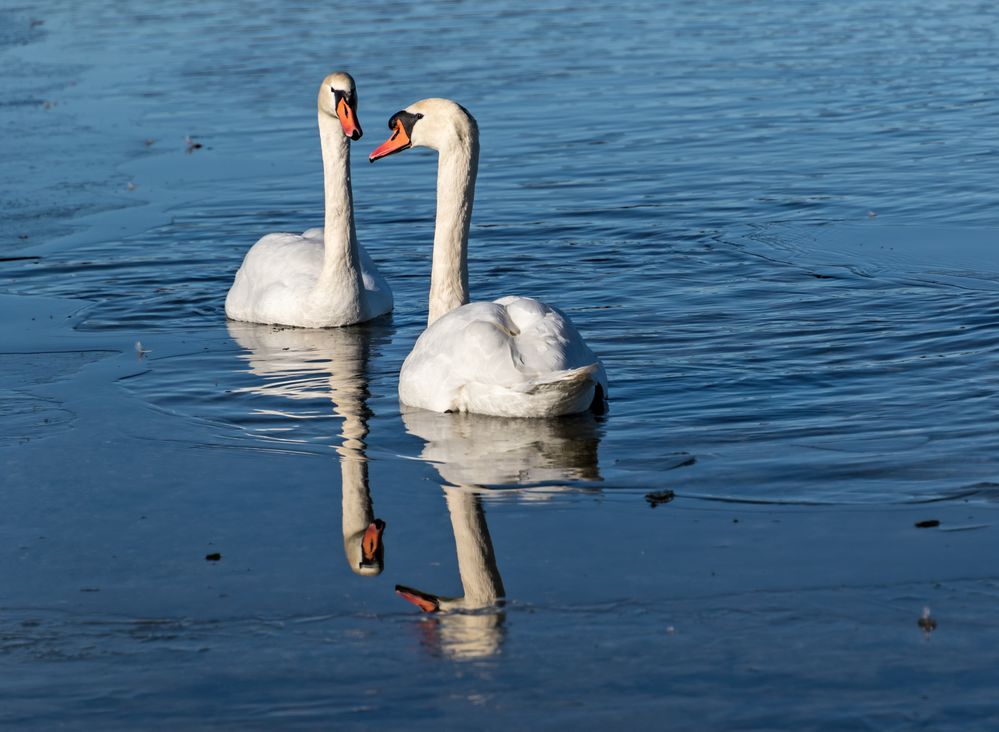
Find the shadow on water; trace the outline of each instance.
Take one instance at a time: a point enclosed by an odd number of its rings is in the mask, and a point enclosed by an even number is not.
[[[366,440],[368,433],[369,411],[368,365],[373,345],[388,342],[388,333],[379,325],[311,330],[228,321],[229,334],[247,354],[241,356],[252,374],[263,379],[262,385],[247,388],[257,394],[294,400],[313,399],[317,390],[325,390],[333,405],[333,411],[341,420],[340,443],[336,447],[341,468],[342,526],[345,557],[352,571],[361,576],[376,576],[384,570],[384,545],[382,539],[385,523],[375,516],[369,486]]]

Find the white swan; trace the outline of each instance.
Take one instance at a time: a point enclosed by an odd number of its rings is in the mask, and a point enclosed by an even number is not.
[[[332,401],[335,414],[342,419],[341,441],[337,448],[341,468],[342,528],[345,558],[352,571],[361,576],[376,576],[384,569],[383,521],[375,516],[369,488],[366,443],[368,431],[368,388],[367,367],[372,337],[369,327],[309,330],[229,322],[229,334],[248,355],[243,356],[251,373],[262,378],[262,382],[244,390],[268,397],[309,401],[324,396]],[[288,415],[293,419],[304,418],[300,409]]]
[[[489,302],[468,303],[467,243],[479,154],[478,129],[474,119],[463,107],[447,99],[424,99],[395,114],[388,123],[393,135],[369,155],[370,162],[416,145],[439,151],[436,224],[429,303],[428,325],[404,363],[400,375],[399,393],[402,403],[438,412],[469,412],[506,417],[546,417],[577,413],[592,409],[602,412],[608,384],[603,367],[564,313],[532,298],[512,296]]]
[[[357,98],[354,81],[349,74],[338,72],[325,77],[318,94],[318,117],[324,168],[325,214],[324,228],[309,229],[302,234],[276,233],[265,235],[247,253],[226,298],[225,313],[232,320],[315,328],[342,326],[369,320],[392,310],[392,292],[356,238],[350,177],[350,141],[359,139],[362,133],[357,117]]]

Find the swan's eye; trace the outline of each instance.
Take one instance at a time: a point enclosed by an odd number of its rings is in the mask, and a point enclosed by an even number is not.
[[[398,112],[391,117],[388,122],[388,129],[395,130],[400,123],[408,135],[412,135],[412,128],[416,121],[423,118],[424,115],[420,113],[410,113],[404,110]]]
[[[339,101],[341,97],[349,104],[356,104],[355,93],[353,90],[339,90],[332,86],[330,88],[335,101]]]

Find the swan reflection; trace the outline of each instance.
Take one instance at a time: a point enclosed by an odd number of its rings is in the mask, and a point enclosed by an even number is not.
[[[375,517],[369,490],[366,442],[370,412],[367,406],[368,392],[367,366],[377,326],[308,330],[230,321],[226,324],[230,335],[247,353],[243,356],[251,373],[263,379],[261,383],[248,388],[252,393],[290,399],[314,399],[322,395],[332,401],[334,414],[342,420],[339,443],[335,446],[339,457],[342,479],[342,527],[345,557],[352,571],[363,576],[379,575],[384,568],[383,521]],[[296,413],[285,416],[300,419],[307,415]]]
[[[481,499],[492,487],[543,486],[548,491],[559,487],[559,482],[600,481],[598,465],[599,423],[590,413],[559,419],[506,419],[466,413],[446,414],[404,409],[402,416],[407,431],[426,441],[420,457],[433,465],[446,483],[442,486],[454,537],[462,594],[458,596],[440,595],[398,584],[395,592],[425,612],[434,614],[433,637],[442,650],[452,658],[469,659],[498,654],[502,641],[504,587]]]

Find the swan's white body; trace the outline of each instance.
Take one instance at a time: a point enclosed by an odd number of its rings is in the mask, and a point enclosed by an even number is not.
[[[366,321],[392,310],[392,291],[364,249],[357,245],[357,269],[344,267],[326,268],[327,250],[323,228],[312,228],[299,235],[288,233],[272,233],[261,238],[247,253],[226,299],[226,315],[232,320],[313,328],[342,326]]]
[[[439,412],[467,412],[506,417],[550,417],[582,412],[602,405],[607,393],[607,380],[602,364],[587,346],[567,316],[559,310],[528,297],[504,297],[494,302],[468,303],[467,244],[478,159],[478,132],[476,122],[466,110],[448,99],[427,99],[410,106],[402,115],[410,129],[398,120],[397,133],[371,155],[373,160],[411,145],[439,150],[436,223],[429,307],[428,326],[407,358],[400,373],[399,392],[403,404]]]
[[[320,87],[318,116],[324,168],[325,227],[309,229],[302,234],[277,233],[264,236],[247,253],[226,298],[225,313],[232,320],[313,328],[344,326],[372,319],[392,310],[392,294],[390,288],[356,238],[350,177],[350,141],[338,120],[333,88],[353,98],[353,80],[346,74],[331,74]]]
[[[403,365],[398,387],[402,403],[438,412],[468,412],[507,417],[543,417],[572,414],[588,410],[593,405],[597,385],[601,385],[606,393],[606,378],[602,366],[566,316],[556,309],[531,298],[512,296],[493,301],[465,304],[434,321],[420,337]]]

